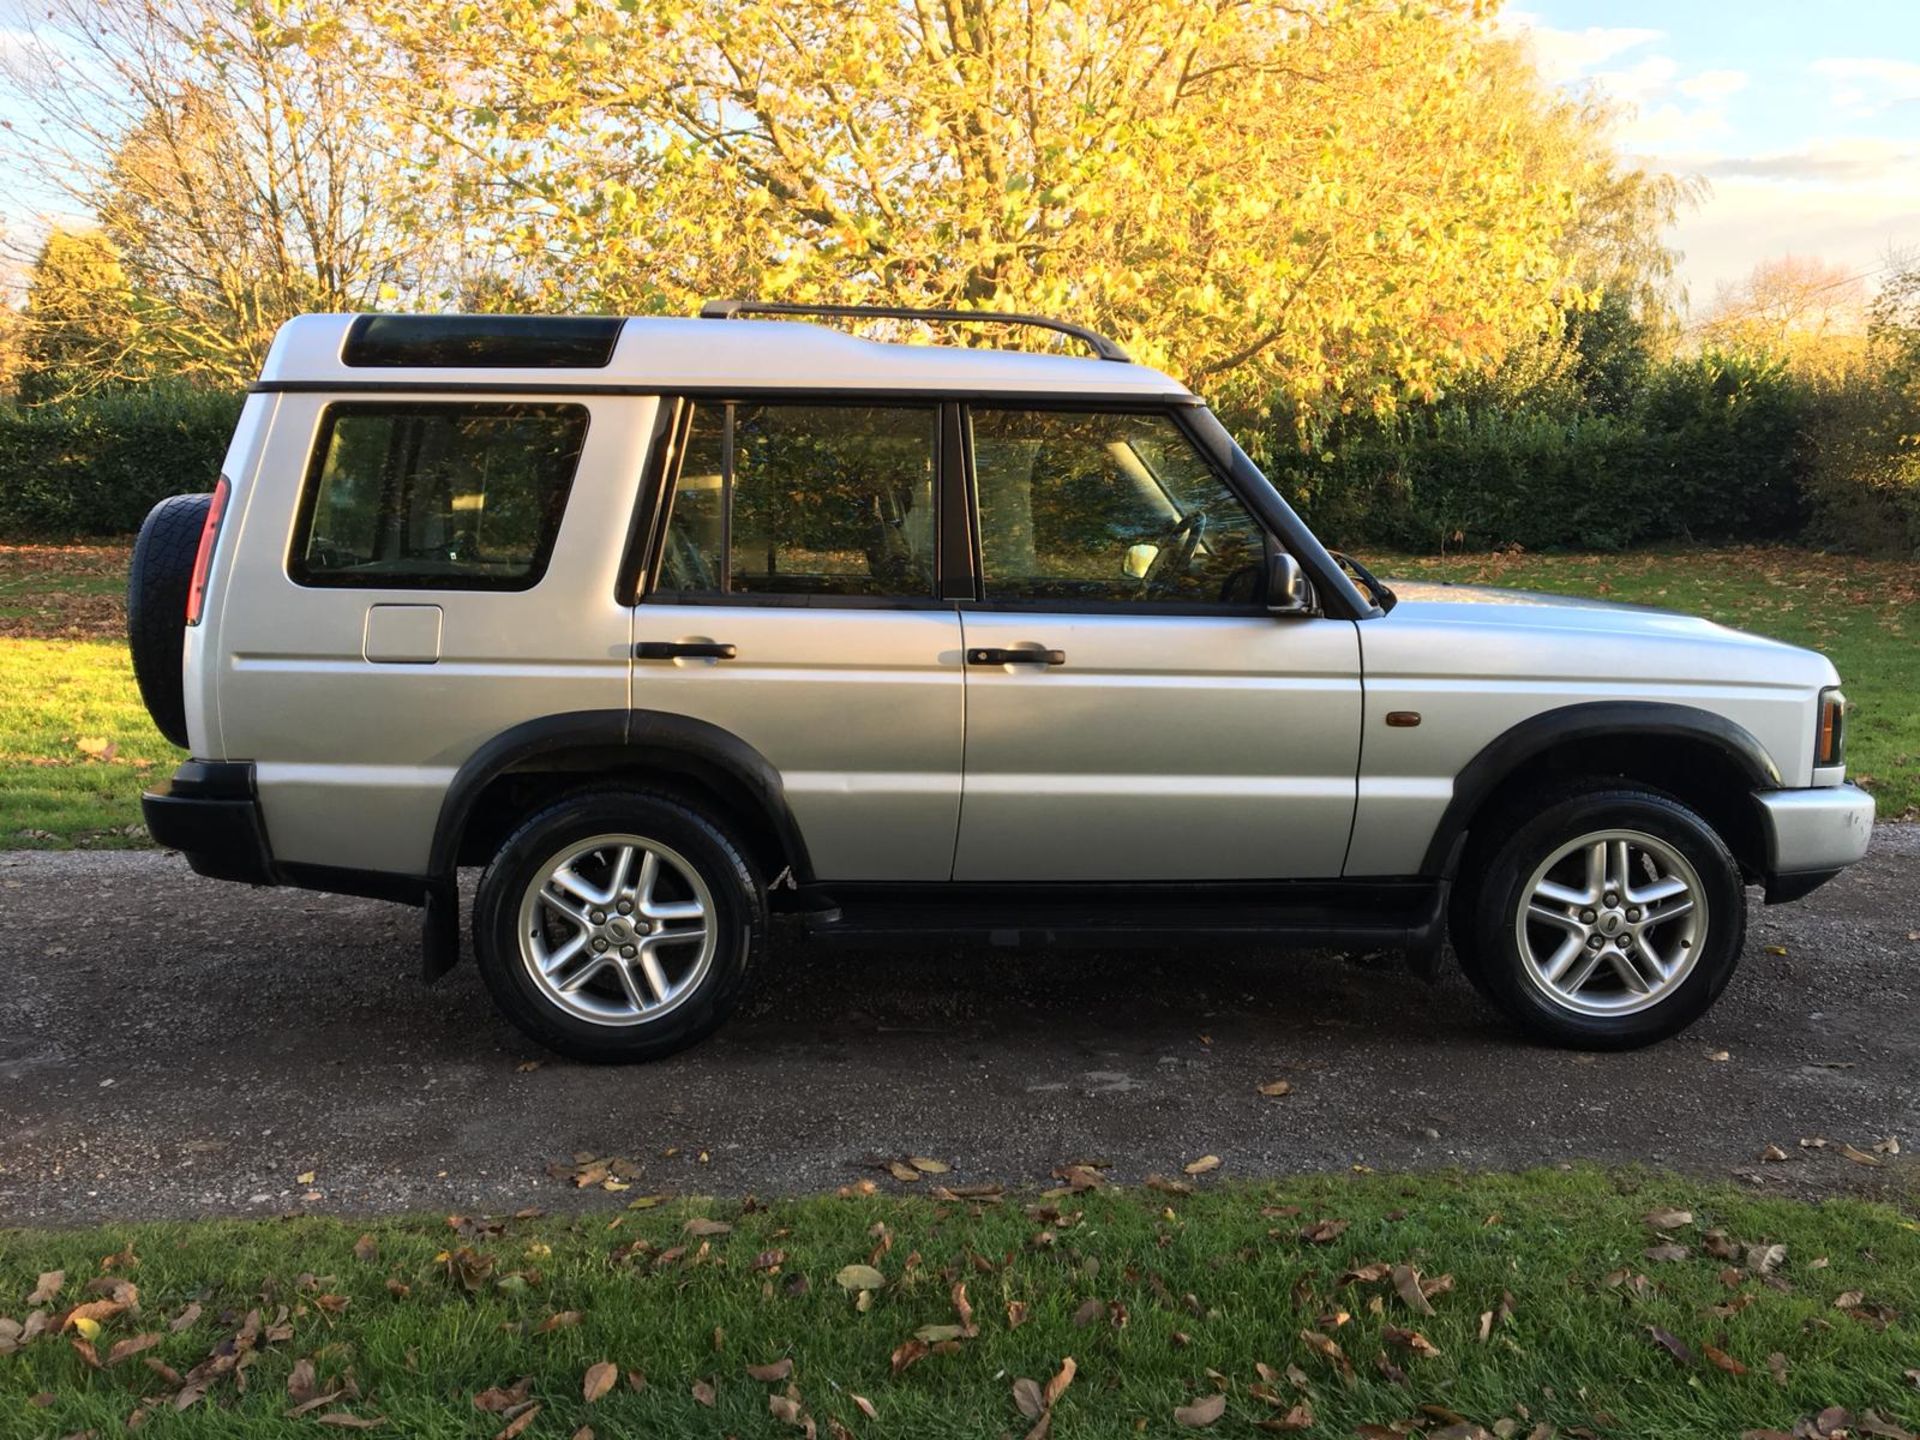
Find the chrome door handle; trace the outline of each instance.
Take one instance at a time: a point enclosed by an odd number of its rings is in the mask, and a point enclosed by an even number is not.
[[[966,662],[971,665],[988,666],[1015,664],[1058,666],[1067,663],[1064,650],[1045,649],[973,648],[966,651]]]
[[[687,658],[731,659],[737,656],[737,648],[733,643],[713,642],[688,642],[642,641],[634,645],[633,652],[635,659],[660,660]]]

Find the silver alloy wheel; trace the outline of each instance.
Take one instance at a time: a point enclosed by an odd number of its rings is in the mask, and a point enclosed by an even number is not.
[[[633,835],[608,834],[573,843],[547,861],[524,890],[519,919],[520,956],[528,974],[545,998],[573,1016],[605,1026],[629,1026],[651,1022],[677,1007],[696,991],[710,970],[717,945],[715,908],[709,886],[686,859],[660,842]]]
[[[1709,918],[1704,888],[1696,871],[1675,847],[1642,831],[1610,830],[1586,834],[1557,848],[1533,873],[1524,886],[1522,906],[1514,922],[1525,977],[1555,1005],[1583,1015],[1600,1017],[1635,1014],[1661,1002],[1686,979],[1704,948]]]

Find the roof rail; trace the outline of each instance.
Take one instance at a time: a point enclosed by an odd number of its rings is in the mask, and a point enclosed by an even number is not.
[[[993,323],[1034,327],[1065,335],[1084,343],[1101,360],[1130,363],[1130,356],[1113,340],[1086,327],[1045,317],[1019,313],[896,306],[814,304],[719,299],[706,301],[699,311],[700,318],[725,319],[756,315],[905,319],[965,323]]]

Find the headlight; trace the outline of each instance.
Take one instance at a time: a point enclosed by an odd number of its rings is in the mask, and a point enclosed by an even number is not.
[[[1838,687],[1829,687],[1820,693],[1814,764],[1819,767],[1829,767],[1843,764],[1845,751],[1845,720],[1847,703],[1844,695]]]

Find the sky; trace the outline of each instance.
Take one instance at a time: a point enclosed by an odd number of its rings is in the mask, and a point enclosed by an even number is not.
[[[1561,85],[1597,87],[1633,109],[1617,135],[1623,149],[1650,164],[1707,181],[1707,196],[1676,225],[1671,241],[1683,254],[1678,276],[1696,313],[1713,299],[1719,285],[1740,280],[1760,261],[1789,254],[1818,256],[1874,280],[1894,248],[1920,249],[1920,0],[1514,0],[1500,23],[1529,34],[1542,69]]]

